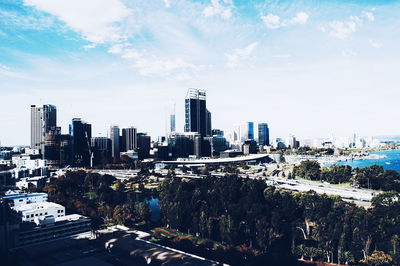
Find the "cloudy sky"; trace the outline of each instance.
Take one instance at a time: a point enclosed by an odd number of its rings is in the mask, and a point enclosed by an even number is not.
[[[30,105],[51,103],[57,105],[59,125],[67,132],[67,126],[73,117],[79,117],[93,124],[94,135],[106,135],[110,125],[137,126],[139,130],[155,136],[165,134],[166,115],[176,102],[177,128],[183,131],[184,98],[188,87],[207,89],[208,107],[213,114],[213,127],[229,131],[234,123],[243,121],[268,122],[273,137],[294,134],[300,138],[322,137],[330,135],[345,136],[355,133],[362,135],[400,134],[399,114],[400,88],[400,1],[376,0],[289,0],[285,1],[225,0],[98,0],[94,1],[70,0],[0,0],[0,140],[3,145],[30,144]]]

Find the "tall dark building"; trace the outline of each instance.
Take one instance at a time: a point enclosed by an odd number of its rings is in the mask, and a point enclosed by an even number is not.
[[[73,164],[80,166],[89,166],[90,164],[91,153],[90,152],[90,140],[92,135],[91,124],[84,122],[79,118],[73,118],[72,123],[69,127],[69,132],[71,136],[72,140],[73,150],[72,148],[73,160]]]
[[[102,165],[111,161],[112,156],[111,151],[112,153],[112,144],[111,139],[110,139],[106,137],[93,137],[95,138],[91,138],[91,150],[93,153],[93,165]]]
[[[66,134],[61,134],[61,127],[51,127],[44,137],[44,141],[43,158],[47,160],[47,165],[51,168],[57,168],[71,164],[72,149],[71,136]]]
[[[152,138],[145,133],[137,133],[137,145],[138,159],[141,160],[146,159],[150,157],[151,139]]]
[[[269,131],[268,124],[266,123],[261,123],[259,124],[258,125],[258,139],[259,145],[265,146],[269,146],[270,145],[269,138]]]
[[[112,157],[115,159],[119,159],[120,157],[120,131],[118,126],[111,126],[110,131],[110,138],[112,142]]]
[[[206,90],[194,89],[192,88],[188,90],[187,95],[185,101],[185,132],[197,132],[203,137],[207,135],[207,126],[208,118],[206,104]],[[210,128],[211,126],[211,120],[210,123]],[[211,117],[211,114],[208,116]]]
[[[137,130],[135,127],[132,127],[128,128],[123,128],[122,131],[122,136],[120,146],[121,152],[125,152],[131,150],[135,150],[137,147]]]
[[[212,136],[212,117],[211,113],[207,108],[206,111],[206,135],[208,136]]]
[[[42,154],[44,147],[44,137],[47,132],[51,129],[49,128],[56,127],[57,121],[57,111],[56,106],[48,104],[41,106],[31,105],[31,149],[38,149]]]

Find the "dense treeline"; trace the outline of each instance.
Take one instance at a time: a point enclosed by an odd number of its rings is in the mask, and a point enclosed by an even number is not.
[[[78,213],[93,218],[95,226],[105,223],[113,223],[131,225],[134,223],[143,221],[148,222],[150,219],[150,209],[147,200],[140,200],[135,193],[127,193],[124,183],[115,180],[117,179],[110,175],[102,175],[94,173],[87,173],[84,171],[76,171],[74,172],[67,172],[65,175],[53,180],[44,187],[44,191],[48,194],[49,200],[64,205],[67,209],[67,213]]]
[[[333,165],[329,168],[325,167],[321,168],[319,163],[311,160],[307,160],[294,167],[292,176],[296,176],[307,179],[325,181],[336,184],[350,182],[352,185],[363,188],[369,188],[378,190],[389,191],[393,190],[400,192],[400,175],[398,172],[391,170],[384,170],[382,166],[377,165],[373,165],[369,167],[352,169],[352,166],[342,165]]]
[[[393,192],[381,194],[374,199],[373,208],[367,210],[345,202],[336,197],[329,197],[325,195],[319,195],[314,192],[302,193],[294,193],[278,190],[273,187],[266,186],[265,181],[244,179],[234,176],[217,179],[213,178],[198,179],[185,182],[177,178],[167,179],[163,184],[163,190],[160,194],[160,204],[164,226],[176,229],[233,246],[244,245],[261,251],[274,257],[284,265],[285,258],[289,262],[292,257],[333,261],[342,263],[357,262],[363,260],[367,262],[382,257],[391,263],[393,259],[399,264],[400,205],[398,201],[400,194]]]

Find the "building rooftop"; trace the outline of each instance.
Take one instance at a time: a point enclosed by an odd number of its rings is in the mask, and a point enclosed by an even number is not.
[[[47,198],[47,194],[45,193],[34,193],[30,194],[26,193],[16,193],[14,194],[10,194],[3,197],[3,199],[12,200],[24,198],[28,198],[35,197],[46,196]]]
[[[40,209],[46,209],[52,207],[63,207],[62,205],[52,202],[43,202],[41,203],[35,203],[25,204],[18,206],[14,207],[15,210],[18,211],[22,212],[31,210]]]

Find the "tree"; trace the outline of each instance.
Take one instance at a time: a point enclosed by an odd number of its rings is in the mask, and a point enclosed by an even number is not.
[[[382,251],[375,251],[369,256],[368,256],[366,260],[362,260],[361,262],[370,265],[391,265],[391,264],[393,260],[391,256],[387,254],[386,254]]]
[[[302,178],[313,180],[319,180],[321,175],[321,169],[320,165],[317,161],[307,160],[306,161],[302,161],[299,165],[295,166],[293,170],[293,174]]]

